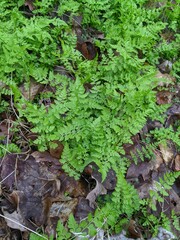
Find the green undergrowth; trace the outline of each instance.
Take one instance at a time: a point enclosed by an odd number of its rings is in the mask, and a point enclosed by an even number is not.
[[[127,182],[125,177],[129,162],[125,155],[123,144],[132,142],[131,137],[140,132],[148,119],[164,123],[166,117],[164,113],[170,105],[157,105],[156,100],[156,90],[160,81],[169,81],[156,78],[157,65],[162,58],[173,62],[171,73],[179,82],[179,71],[178,46],[180,42],[179,27],[179,0],[175,4],[170,1],[156,1],[152,4],[144,0],[117,1],[105,0],[98,1],[90,0],[50,0],[34,1],[35,9],[32,16],[26,15],[27,10],[24,6],[24,0],[19,1],[0,1],[0,17],[1,21],[0,30],[0,79],[1,112],[16,113],[15,131],[27,122],[32,131],[38,135],[37,139],[29,142],[29,146],[36,146],[41,152],[57,145],[53,141],[57,140],[63,143],[64,149],[60,160],[63,165],[63,169],[71,176],[78,179],[86,166],[93,161],[97,164],[104,180],[109,169],[113,168],[117,176],[117,186],[110,199],[81,225],[77,227],[78,231],[91,236],[97,234],[97,228],[103,228],[110,234],[121,231],[123,227],[132,217],[141,211],[147,219],[144,224],[149,227],[155,222],[155,231],[151,227],[152,235],[162,225],[162,221],[153,221],[146,211],[150,199],[141,204],[137,192],[132,185]],[[91,61],[86,59],[76,48],[77,37],[74,32],[73,26],[74,16],[83,16],[82,27],[85,41],[90,38],[94,45],[99,49],[95,58]],[[153,130],[151,134],[157,145],[168,140],[174,141],[176,145],[180,147],[179,136],[180,128],[176,133],[172,127]],[[27,90],[32,80],[36,82],[52,88],[53,92],[39,94],[32,100],[25,99],[19,88],[23,83]],[[73,228],[77,223],[70,223],[74,217],[70,217],[67,231],[59,222],[57,232],[65,232],[67,238],[61,238],[61,233],[57,239],[68,239],[77,231]],[[9,145],[0,144],[0,152],[2,156],[9,152],[20,152],[16,137]],[[100,39],[96,38],[86,30],[90,27],[104,34],[104,38]],[[151,159],[152,150],[148,152],[148,143],[140,157],[142,161],[144,157]],[[54,72],[54,66],[63,66],[68,74],[62,75]],[[174,36],[170,41],[162,38],[162,34],[168,31]],[[51,105],[47,106],[39,101],[46,98],[50,99]],[[89,89],[84,88],[89,83]],[[167,220],[163,214],[162,219]]]

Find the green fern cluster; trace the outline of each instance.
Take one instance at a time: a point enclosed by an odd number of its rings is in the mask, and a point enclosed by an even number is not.
[[[148,199],[144,199],[140,201],[141,206],[140,208],[142,213],[144,217],[140,218],[140,222],[143,226],[147,227],[151,226],[150,232],[151,231],[155,237],[156,233],[157,235],[158,229],[161,226],[170,231],[171,227],[172,223],[174,227],[178,230],[179,230],[179,223],[177,214],[175,214],[172,210],[171,218],[167,217],[164,210],[162,207],[162,211],[160,217],[155,217],[152,213],[148,213],[147,209],[149,208],[154,211],[157,211],[157,203],[163,204],[165,200],[165,197],[169,196],[169,192],[168,192],[172,187],[175,182],[179,177],[180,176],[180,172],[168,172],[163,175],[164,176],[158,180],[160,181],[153,183],[153,187],[150,191],[150,196]]]

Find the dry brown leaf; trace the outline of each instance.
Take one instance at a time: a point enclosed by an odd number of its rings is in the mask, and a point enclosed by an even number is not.
[[[174,153],[172,147],[169,147],[170,144],[169,143],[165,146],[164,144],[159,144],[159,147],[164,161],[167,166],[173,159],[174,155]]]
[[[83,197],[82,198],[78,198],[78,202],[75,212],[75,219],[79,222],[87,217],[89,213],[93,213],[94,211],[94,209],[89,206],[89,200],[88,200]]]
[[[33,100],[38,93],[42,91],[43,87],[43,85],[39,83],[38,83],[31,79],[30,82],[30,86],[29,84],[28,90],[24,83],[19,87],[20,90],[22,94],[25,98],[27,100]]]
[[[60,159],[61,156],[63,151],[64,147],[62,143],[58,141],[54,141],[52,142],[57,144],[57,147],[55,148],[50,148],[50,152],[51,156],[56,158],[59,159]]]
[[[43,225],[47,220],[48,215],[52,200],[60,191],[60,180],[56,178],[58,175],[49,170],[48,161],[37,161],[32,155],[18,154],[8,154],[4,159],[2,163],[1,174],[1,178],[5,180],[1,183],[8,189],[17,189],[17,196],[10,194],[12,195],[5,194],[7,205],[6,203],[7,210],[17,209],[23,220],[24,225],[29,228],[34,229],[38,226]],[[50,154],[48,155],[52,158]],[[18,206],[13,206],[18,204]],[[17,200],[16,196],[19,200]]]
[[[180,154],[178,154],[175,158],[174,162],[175,161],[174,171],[175,170],[176,171],[180,171]]]
[[[144,184],[140,186],[137,190],[138,190],[139,198],[142,199],[150,197],[149,196],[149,191],[152,185],[151,183],[144,183]]]
[[[61,202],[59,202],[53,203],[50,210],[50,217],[54,217],[58,216],[62,223],[65,223],[68,219],[69,216],[72,212],[73,214],[78,203],[78,199],[76,198],[74,198],[67,201]]]
[[[150,171],[153,170],[154,166],[153,167],[153,163],[152,161],[150,162],[141,162],[137,164],[139,165],[137,165],[134,163],[132,163],[128,169],[126,177],[127,179],[131,179],[133,178],[138,179],[138,177],[142,176],[142,177],[144,181],[149,179],[150,177]]]
[[[8,136],[8,131],[9,133],[8,129],[8,125],[7,122],[1,122],[0,125],[0,137],[4,137]]]
[[[100,195],[104,195],[108,192],[107,191],[103,185],[103,184],[99,182],[93,177],[91,178],[94,178],[96,181],[96,187],[90,192],[88,194],[86,198],[87,199],[89,200],[89,204],[91,208],[95,208],[95,204],[96,198]]]
[[[99,182],[101,182],[103,183],[102,184],[105,188],[106,189],[111,191],[115,189],[117,180],[115,171],[111,169],[108,172],[106,178],[103,182],[102,181],[102,177],[100,172],[99,171],[99,167],[93,162],[87,166],[86,167],[84,170],[84,173],[90,176],[91,176],[91,178],[95,179]]]
[[[128,229],[129,237],[134,238],[132,239],[136,239],[138,238],[142,239],[142,235],[140,230],[135,220],[131,219],[129,223]]]
[[[173,65],[171,61],[167,60],[165,60],[165,61],[158,65],[159,70],[163,73],[170,73],[170,72],[172,69],[172,65]]]
[[[159,105],[166,104],[168,104],[172,102],[173,96],[175,94],[169,91],[164,90],[162,91],[157,92],[156,96],[156,100]]]
[[[160,166],[163,162],[163,159],[160,155],[158,151],[154,151],[155,156],[155,160],[152,161],[154,168],[155,171],[157,171]]]
[[[87,41],[83,42],[77,42],[77,50],[79,50],[85,58],[89,60],[93,60],[96,56],[97,54],[97,50],[94,44],[90,41]]]
[[[26,6],[28,6],[30,11],[33,11],[35,8],[33,4],[34,0],[26,0],[24,4]]]
[[[77,181],[72,177],[70,177],[65,173],[61,173],[61,176],[60,174],[59,178],[62,184],[61,185],[61,194],[68,194],[68,196],[76,198],[77,197],[85,197],[87,194],[88,189],[88,185],[86,181],[84,181],[81,179]]]
[[[27,229],[23,227],[24,223],[23,218],[20,213],[19,213],[16,211],[15,211],[12,213],[8,213],[7,211],[3,210],[2,209],[3,213],[4,217],[5,215],[5,220],[7,224],[9,227],[14,229],[18,229],[23,232],[27,231]]]
[[[166,74],[164,74],[159,71],[157,71],[156,78],[161,79],[167,79],[167,81],[164,81],[164,80],[160,82],[159,82],[158,86],[165,87],[163,86],[167,87],[171,84],[175,84],[173,83],[177,80],[172,76],[169,76],[171,75],[164,73]]]

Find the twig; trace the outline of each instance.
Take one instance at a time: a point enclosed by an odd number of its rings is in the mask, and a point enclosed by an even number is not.
[[[13,171],[3,179],[0,183],[1,184],[10,176],[15,172],[15,170]]]
[[[35,234],[39,236],[40,237],[44,238],[44,239],[48,240],[48,238],[46,238],[46,237],[42,235],[27,227],[18,222],[15,221],[1,214],[0,213],[0,217],[1,217],[14,223],[22,227]]]

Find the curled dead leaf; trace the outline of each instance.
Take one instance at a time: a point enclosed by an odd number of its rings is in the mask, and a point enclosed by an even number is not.
[[[29,10],[32,11],[36,8],[35,7],[33,4],[34,0],[26,0],[24,4],[26,6],[28,6]]]
[[[94,189],[90,192],[88,194],[85,198],[89,200],[89,204],[91,208],[95,208],[95,204],[96,198],[100,195],[104,195],[108,192],[107,191],[103,185],[102,183],[98,182],[99,181],[95,178],[93,177],[91,177],[95,179],[96,183],[96,185]]]

